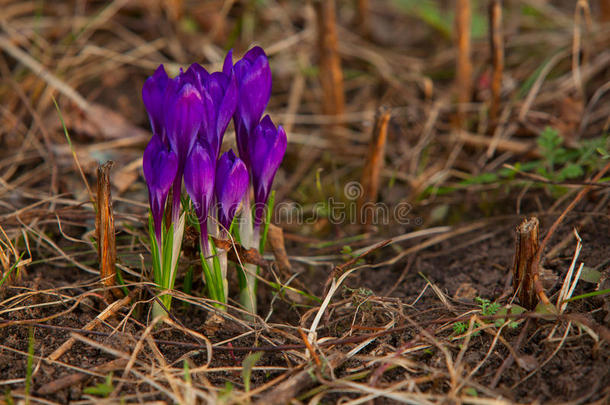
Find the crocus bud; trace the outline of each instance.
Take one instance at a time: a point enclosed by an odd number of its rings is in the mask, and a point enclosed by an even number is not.
[[[203,121],[200,133],[200,140],[202,136],[207,139],[210,146],[217,156],[219,155],[223,137],[227,127],[236,110],[237,102],[237,84],[235,75],[232,74],[228,76],[220,72],[216,72],[211,74],[204,83],[204,89],[205,99],[211,101],[210,106],[206,112],[207,121]]]
[[[267,114],[255,129],[249,139],[248,147],[251,176],[253,182],[255,201],[255,218],[254,225],[259,226],[262,220],[265,205],[269,196],[274,177],[283,159],[287,145],[287,139],[285,131],[280,125],[277,129]]]
[[[166,201],[170,188],[175,179],[178,165],[176,155],[173,151],[169,151],[163,143],[158,135],[154,135],[147,146],[143,156],[143,169],[149,192],[149,201],[154,223],[155,235],[158,241],[161,241],[162,219]]]
[[[206,69],[197,63],[192,63],[187,71],[182,74],[182,79],[196,87],[200,92],[204,82],[209,75]]]
[[[196,142],[187,159],[184,171],[184,181],[186,189],[194,205],[195,211],[198,217],[201,228],[201,238],[203,248],[207,247],[207,220],[208,212],[214,196],[215,163],[215,158],[209,148],[203,146],[200,142]]]
[[[204,109],[201,95],[197,88],[178,76],[170,86],[172,94],[168,95],[168,101],[165,107],[165,113],[167,133],[170,146],[176,153],[179,161],[185,161],[196,140],[196,135],[200,127],[203,117]]]
[[[151,77],[149,77],[145,82],[142,89],[142,98],[146,109],[148,113],[153,135],[159,136],[163,143],[167,144],[167,140],[165,130],[164,107],[164,103],[169,80],[170,80],[162,64],[160,65]]]
[[[232,59],[233,51],[232,49],[228,51],[228,52],[223,63],[223,68],[222,70],[225,75],[230,76],[232,72],[231,73],[233,66]]]
[[[248,172],[246,167],[242,160],[237,157],[231,149],[223,154],[217,163],[215,183],[215,192],[218,205],[218,219],[223,230],[228,230],[235,215],[236,211],[248,188]]]
[[[178,166],[177,175],[173,187],[172,217],[172,221],[178,220],[179,216],[182,179],[186,160],[197,138],[197,133],[199,130],[203,117],[204,109],[201,95],[194,85],[185,80],[183,72],[182,74],[169,82],[168,87],[168,92],[165,105],[166,129],[169,142],[171,149],[175,151],[178,161]]]
[[[184,79],[195,86],[201,95],[204,113],[199,130],[197,138],[201,143],[209,145],[212,151],[216,153],[216,158],[220,153],[220,146],[222,143],[222,139],[237,106],[237,84],[230,68],[228,75],[221,72],[208,73],[200,64],[193,63],[184,74]]]
[[[202,98],[204,114],[198,134],[198,140],[204,144],[208,145],[218,157],[223,136],[230,121],[235,112],[237,101],[237,83],[231,69],[228,70],[228,74],[221,72],[216,72],[209,74],[203,67],[194,62],[184,74],[185,80],[194,85],[200,93]]]
[[[266,55],[262,48],[258,47],[254,47],[244,55],[245,56],[233,66],[233,73],[236,77],[238,90],[238,101],[234,119],[237,145],[240,156],[249,167],[251,163],[248,161],[249,157],[247,149],[249,145],[248,139],[254,129],[258,124],[267,105],[270,97],[272,80],[270,66]],[[224,71],[228,70],[229,63],[226,59],[223,68]]]

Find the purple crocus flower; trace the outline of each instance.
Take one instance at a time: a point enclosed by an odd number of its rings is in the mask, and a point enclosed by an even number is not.
[[[142,98],[148,114],[153,134],[159,136],[163,143],[167,144],[167,139],[165,130],[164,103],[167,88],[170,80],[162,64],[156,70],[153,75],[148,78],[145,82],[142,89]]]
[[[249,51],[232,67],[233,73],[236,77],[238,88],[238,102],[234,117],[236,137],[239,154],[249,168],[250,165],[248,150],[249,144],[248,139],[259,122],[270,98],[272,78],[268,59],[263,49],[259,47],[254,47]],[[232,52],[228,52],[223,67],[223,71],[227,76],[231,70]]]
[[[204,107],[204,115],[198,135],[199,141],[209,145],[211,149],[218,157],[223,137],[227,127],[235,111],[237,104],[237,83],[235,77],[229,68],[228,74],[221,72],[215,72],[210,74],[201,66],[195,63],[191,65],[185,74],[188,80],[196,86],[201,94]]]
[[[184,180],[186,189],[194,205],[195,211],[199,220],[202,246],[205,250],[207,247],[207,218],[209,209],[213,200],[214,192],[215,168],[215,157],[210,149],[199,142],[196,142],[189,155],[184,170]]]
[[[173,189],[173,197],[172,212],[173,222],[178,219],[179,213],[182,179],[187,159],[197,138],[196,134],[199,130],[203,118],[204,108],[201,95],[194,85],[185,80],[183,72],[181,75],[169,82],[165,105],[165,122],[168,140],[171,148],[176,154],[178,161],[177,175],[174,182]]]
[[[248,151],[248,158],[251,163],[250,168],[250,172],[253,183],[255,200],[255,216],[254,224],[257,228],[261,223],[265,205],[267,201],[275,175],[283,159],[287,145],[287,139],[285,131],[281,126],[276,128],[268,114],[266,115],[255,129],[249,138]]]
[[[219,222],[222,227],[221,232],[223,233],[228,230],[235,215],[236,211],[248,188],[248,172],[244,162],[237,157],[231,149],[223,154],[217,163],[215,183],[215,192],[218,205],[218,218]]]
[[[210,146],[212,151],[218,156],[220,152],[220,148],[224,134],[228,125],[236,110],[237,102],[237,85],[235,75],[226,75],[220,72],[213,72],[204,83],[204,103],[206,107],[206,119],[203,120],[199,134],[199,139],[206,139]]]
[[[173,151],[169,151],[162,141],[159,135],[154,135],[151,139],[145,150],[143,157],[143,169],[149,192],[149,201],[154,223],[155,235],[158,241],[161,242],[162,219],[166,201],[170,188],[175,179],[177,171],[178,164],[176,155]]]
[[[204,83],[207,79],[210,74],[205,68],[197,63],[193,63],[189,67],[186,72],[183,73],[182,78],[187,82],[193,85],[200,91],[204,87]]]

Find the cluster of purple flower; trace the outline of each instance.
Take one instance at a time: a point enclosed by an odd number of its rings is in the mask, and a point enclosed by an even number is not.
[[[233,65],[231,50],[226,56],[222,71],[210,73],[198,64],[194,64],[174,78],[169,78],[162,64],[146,81],[141,94],[149,116],[153,135],[143,155],[143,169],[149,192],[149,200],[157,247],[162,250],[164,235],[164,218],[177,227],[180,219],[182,180],[200,223],[202,252],[208,256],[208,216],[217,216],[210,229],[217,229],[216,222],[220,227],[220,236],[226,235],[241,201],[250,216],[249,183],[253,186],[255,207],[253,217],[249,218],[257,230],[260,226],[273,180],[285,153],[287,142],[285,131],[280,127],[276,127],[268,115],[262,118],[271,94],[271,73],[267,56],[261,47],[254,47]],[[232,118],[234,122],[239,158],[231,149],[219,157],[224,134]],[[159,252],[159,261],[164,264],[164,254]],[[172,203],[166,203],[171,188]],[[167,205],[172,215],[165,215]],[[173,282],[163,287],[173,288]],[[176,258],[168,260],[176,263]]]
[[[267,201],[275,174],[283,158],[286,148],[286,133],[281,127],[276,128],[268,115],[261,119],[271,94],[271,73],[267,57],[261,47],[255,47],[245,54],[243,58],[233,65],[231,51],[226,56],[222,72],[208,73],[200,64],[194,64],[175,78],[169,78],[162,65],[145,82],[142,95],[152,126],[153,136],[144,153],[143,162],[144,175],[149,189],[149,197],[156,235],[160,240],[162,219],[168,194],[173,186],[172,223],[179,217],[182,180],[193,203],[201,225],[202,239],[206,233],[208,215],[215,199],[219,224],[228,230],[241,200],[247,193],[249,180],[254,188],[255,208],[254,225],[261,224],[262,208]],[[230,150],[218,158],[224,134],[232,117],[234,121],[239,158]]]

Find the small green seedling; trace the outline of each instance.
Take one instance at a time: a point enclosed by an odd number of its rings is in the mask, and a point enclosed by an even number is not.
[[[342,248],[341,253],[344,257],[345,261],[356,258],[357,256],[359,256],[354,253],[352,248],[348,245],[344,245]],[[361,259],[357,260],[356,264],[359,265],[364,263],[364,259]]]
[[[256,352],[247,356],[244,360],[242,364],[242,380],[243,378],[245,392],[250,392],[252,370],[256,363],[261,357],[263,353],[261,352]]]
[[[111,371],[106,377],[105,381],[96,385],[92,387],[87,387],[82,391],[86,394],[92,395],[105,398],[109,396],[113,392],[114,388],[112,382],[113,374]]]
[[[190,372],[190,368],[189,364],[186,359],[183,361],[183,365],[184,379],[187,384],[191,384],[192,381]]]
[[[604,134],[596,138],[580,140],[578,147],[570,148],[564,146],[564,140],[556,129],[547,126],[538,136],[537,143],[542,158],[522,163],[518,162],[511,166],[507,165],[494,172],[487,172],[469,177],[452,186],[431,186],[425,190],[420,198],[424,198],[431,194],[445,194],[468,188],[474,185],[494,184],[498,185],[503,184],[509,186],[523,184],[522,180],[515,180],[517,174],[531,173],[543,178],[548,182],[542,181],[542,186],[553,192],[560,193],[565,191],[565,187],[554,183],[560,183],[579,178],[588,173],[592,173],[604,165],[606,160],[610,159],[608,152],[608,135]],[[599,179],[600,183],[608,179]],[[530,183],[529,178],[525,183]]]
[[[219,404],[223,404],[231,402],[230,400],[233,394],[233,388],[234,388],[232,383],[228,381],[226,381],[223,389],[219,391],[217,400]]]
[[[34,347],[35,341],[34,332],[34,328],[30,326],[29,330],[28,349],[28,353],[26,369],[25,394],[25,401],[26,405],[29,405],[30,401],[30,394],[32,383],[33,362],[34,356]]]
[[[472,387],[468,387],[464,389],[464,393],[469,396],[476,397],[478,396],[478,393],[476,389]]]
[[[511,315],[517,315],[525,312],[527,310],[519,305],[512,305],[508,307],[500,308],[496,313],[496,315],[505,315],[509,313],[509,310]],[[521,320],[513,320],[509,322],[508,327],[512,329],[517,328]],[[501,327],[505,322],[505,318],[500,318],[495,321],[495,327]]]
[[[466,323],[462,322],[457,322],[453,324],[453,333],[457,335],[460,335],[464,333],[468,330],[468,326]]]
[[[480,306],[481,308],[481,314],[484,316],[492,316],[496,314],[500,308],[500,304],[493,302],[493,303],[486,299],[480,297],[476,297],[475,300]]]
[[[6,405],[14,405],[14,401],[12,396],[11,391],[9,388],[6,388],[4,397]]]
[[[507,314],[507,308],[501,308],[500,304],[481,297],[476,297],[475,302],[479,304],[481,315],[486,316],[492,316],[498,314]],[[464,322],[457,322],[452,325],[454,335],[462,335],[468,331],[468,324]],[[510,313],[520,313],[525,310],[515,305]],[[497,319],[495,325],[499,327],[504,323],[504,319]],[[514,328],[518,326],[518,322],[511,322],[510,327]],[[474,323],[474,328],[477,329],[482,326],[482,325],[477,322]],[[480,331],[474,331],[471,336],[476,336],[480,334]],[[522,311],[515,311],[514,307],[517,307],[522,309]]]

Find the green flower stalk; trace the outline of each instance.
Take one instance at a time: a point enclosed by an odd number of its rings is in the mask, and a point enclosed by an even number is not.
[[[257,248],[262,254],[273,203],[271,188],[275,175],[283,159],[287,145],[286,132],[280,127],[276,127],[269,116],[262,117],[271,93],[271,72],[266,54],[260,47],[254,47],[233,65],[231,51],[226,57],[222,72],[209,73],[198,64],[191,65],[188,70],[171,79],[161,65],[143,86],[142,95],[154,134],[144,153],[143,167],[149,193],[150,211],[149,228],[151,241],[154,281],[161,290],[173,290],[176,277],[185,223],[185,215],[181,209],[182,186],[183,182],[197,216],[200,233],[200,257],[208,295],[220,309],[225,309],[228,297],[227,266],[227,252],[215,246],[211,238],[228,239],[231,226],[241,203],[242,209],[238,239],[245,248]],[[257,312],[256,297],[258,269],[256,265],[244,264],[244,268],[237,266],[240,285],[240,301],[244,308],[253,314]],[[239,159],[231,150],[219,157],[223,136],[232,117],[234,123]],[[171,294],[162,294],[160,298],[167,310],[171,304]],[[161,314],[162,308],[157,305],[152,309],[155,315]]]
[[[261,253],[264,247],[261,243],[261,228],[274,177],[283,159],[287,145],[286,132],[280,127],[276,127],[268,115],[261,119],[271,94],[271,72],[267,56],[261,47],[254,47],[232,66],[231,53],[228,54],[223,67],[225,74],[231,70],[236,77],[238,92],[237,108],[233,117],[237,144],[240,156],[247,166],[254,194],[254,204],[251,208],[249,194],[244,200],[244,207],[239,230],[240,241],[245,248],[257,248]],[[245,309],[254,314],[257,312],[256,298],[258,267],[250,264],[245,264],[238,274],[240,281],[240,300]]]
[[[183,176],[185,155],[189,154],[202,119],[203,105],[201,95],[197,89],[185,80],[182,74],[174,79],[170,79],[161,65],[154,74],[144,84],[142,95],[150,119],[153,135],[144,153],[143,160],[143,169],[149,192],[150,213],[149,228],[153,261],[153,277],[156,284],[161,290],[171,290],[174,286],[183,236],[185,216],[180,214],[180,194]],[[168,311],[171,305],[171,295],[163,294],[159,299]],[[174,188],[172,202],[167,209],[171,211],[171,215],[165,215],[170,188]],[[157,304],[152,308],[154,316],[164,314],[165,310]],[[169,218],[169,223],[165,222],[164,218]]]

